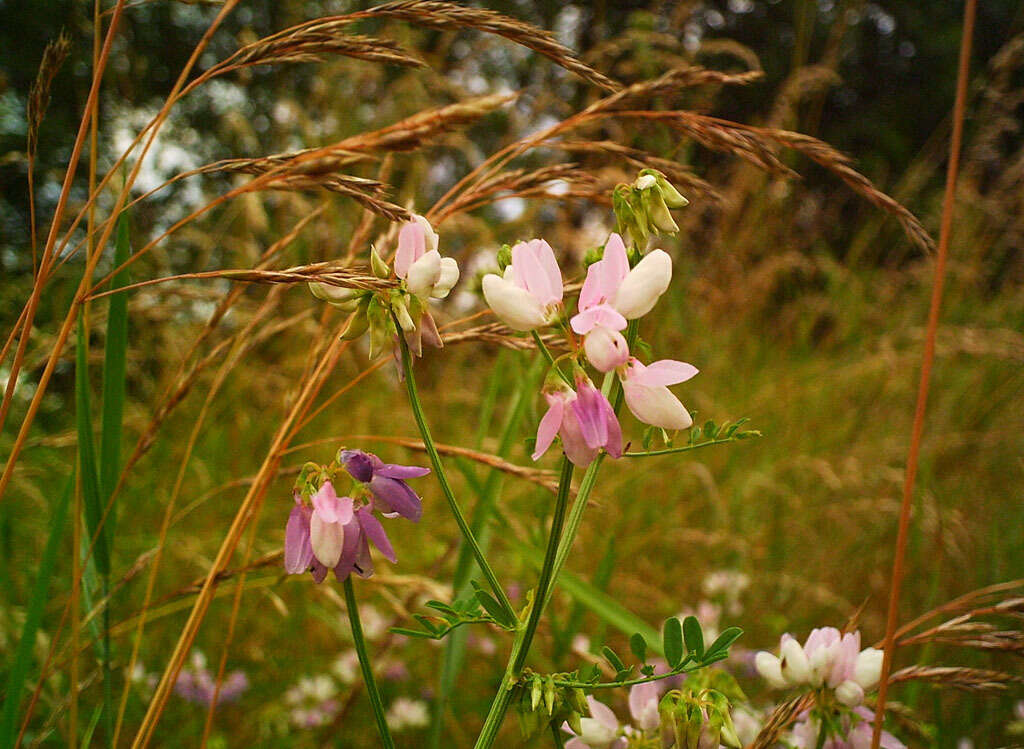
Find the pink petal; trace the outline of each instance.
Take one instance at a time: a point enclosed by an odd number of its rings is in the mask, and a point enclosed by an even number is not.
[[[352,499],[346,497],[338,499],[331,481],[325,481],[316,494],[312,498],[315,513],[326,523],[340,523],[344,525],[351,521],[353,513]]]
[[[373,543],[387,559],[393,563],[398,562],[393,548],[380,521],[376,518],[370,510],[364,507],[357,512],[358,521],[362,531]]]
[[[601,270],[600,266],[603,261],[599,261],[592,264],[588,269],[586,278],[580,292],[578,303],[578,307],[581,312],[586,310],[601,303],[602,299],[601,286]]]
[[[607,437],[604,447],[611,458],[617,459],[621,457],[622,453],[622,437],[621,428],[613,409],[603,394],[598,393],[600,400],[600,409],[603,415]]]
[[[540,263],[534,248],[535,240],[528,243],[519,243],[512,248],[512,264],[519,279],[526,290],[545,306],[552,302],[549,280],[545,270]]]
[[[614,279],[616,289],[629,272],[629,264],[625,247],[621,235],[612,232],[605,245],[602,262],[607,267],[603,270],[607,276]]]
[[[572,404],[572,410],[579,424],[582,435],[588,447],[595,449],[604,446],[608,439],[608,432],[605,416],[600,407],[600,394],[593,386],[581,385],[577,389],[578,397]]]
[[[560,270],[552,249],[546,240],[536,240],[535,251],[537,261],[546,276],[549,295],[553,302],[561,302],[563,295],[563,282]]]
[[[335,575],[340,583],[347,578],[355,566],[363,535],[361,525],[357,522],[352,522],[346,528],[344,543],[340,558],[334,569]]]
[[[375,473],[388,478],[401,479],[417,478],[427,475],[431,472],[429,468],[416,466],[408,466],[396,464],[383,464],[380,468],[376,469]]]
[[[672,360],[661,360],[645,366],[636,361],[631,367],[629,378],[639,384],[651,387],[657,387],[677,384],[687,381],[697,374],[699,370],[688,363]]]
[[[564,410],[564,402],[559,398],[550,398],[549,407],[539,424],[537,432],[535,450],[532,455],[532,459],[536,461],[545,453],[552,443],[558,431],[562,421]]]
[[[598,450],[589,446],[584,438],[580,428],[579,422],[571,408],[564,409],[563,421],[559,432],[562,442],[564,453],[573,464],[580,468],[585,468],[590,465],[597,456]]]
[[[400,278],[405,278],[411,265],[426,252],[424,228],[414,221],[410,221],[403,225],[399,233],[398,244],[394,264],[396,275]]]
[[[613,731],[617,731],[619,727],[618,721],[613,711],[608,707],[591,696],[587,696],[587,701],[590,711],[592,717],[603,725]]]
[[[290,514],[286,527],[286,532],[284,548],[284,563],[286,571],[291,574],[301,573],[308,570],[313,559],[313,552],[310,539],[310,525],[309,510],[301,505],[295,505]]]
[[[610,305],[601,304],[580,312],[573,317],[570,322],[572,329],[581,336],[587,334],[596,326],[601,325],[615,331],[623,330],[627,325],[626,319]]]

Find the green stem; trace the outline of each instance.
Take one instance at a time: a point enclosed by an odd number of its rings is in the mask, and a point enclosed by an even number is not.
[[[557,749],[564,749],[565,745],[565,738],[559,726],[554,722],[550,722],[550,727],[555,745]]]
[[[516,619],[516,613],[505,591],[483,553],[476,538],[468,524],[451,488],[443,465],[427,424],[418,395],[412,363],[411,353],[395,318],[396,328],[399,332],[397,336],[401,350],[404,375],[410,404],[427,453],[439,484],[466,543],[471,550],[495,597],[512,619]]]
[[[513,667],[517,677],[521,671],[523,666],[548,598],[548,591],[553,578],[554,563],[564,524],[573,471],[573,464],[563,456],[558,494],[552,520],[547,549],[523,638],[523,646]]]
[[[535,329],[531,334],[539,351],[541,351],[548,362],[551,368],[553,368],[561,378],[564,381],[571,387],[575,387],[574,383],[571,378],[562,371],[550,351],[544,343],[542,337]]]
[[[487,749],[493,744],[511,701],[513,688],[519,678],[548,598],[553,576],[556,553],[562,533],[571,486],[573,465],[567,458],[563,458],[559,487],[546,553],[526,626],[517,632],[502,681],[477,740],[475,749]]]
[[[360,620],[351,575],[344,580],[344,591],[354,645],[357,653],[363,676],[367,694],[369,698],[383,746],[387,749],[394,749],[395,745],[389,731],[386,721],[384,707],[374,675],[367,651]]]

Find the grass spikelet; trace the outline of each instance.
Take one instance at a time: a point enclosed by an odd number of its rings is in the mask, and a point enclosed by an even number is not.
[[[891,674],[889,684],[913,681],[922,681],[967,691],[1008,691],[1012,685],[1024,684],[1024,677],[990,669],[955,667],[912,666]]]
[[[70,37],[62,32],[57,38],[49,42],[45,48],[37,76],[30,90],[27,105],[27,121],[28,125],[27,144],[27,152],[30,158],[34,158],[38,144],[38,132],[50,100],[50,93],[53,81],[63,64],[70,51],[71,44]]]
[[[327,55],[339,55],[369,62],[383,63],[414,67],[423,67],[424,63],[406,52],[397,44],[391,41],[362,35],[345,34],[342,29],[349,24],[335,19],[317,19],[285,30],[242,47],[221,66],[226,70],[230,70],[260,65],[307,62],[322,62]]]
[[[415,24],[447,29],[458,28],[469,28],[500,36],[530,49],[546,57],[560,66],[598,87],[607,91],[616,91],[622,86],[583,62],[569,49],[557,41],[551,33],[494,11],[434,0],[400,0],[395,2],[386,3],[352,15],[349,18],[365,18],[380,17],[393,18]]]

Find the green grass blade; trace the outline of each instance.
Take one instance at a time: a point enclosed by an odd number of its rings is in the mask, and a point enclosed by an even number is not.
[[[18,728],[17,718],[21,695],[30,663],[37,632],[49,594],[50,583],[54,576],[54,569],[67,518],[74,482],[73,472],[52,509],[49,525],[49,536],[40,561],[37,576],[31,593],[24,623],[8,676],[2,716],[0,716],[0,746],[14,746]]]
[[[75,389],[76,393],[76,419],[80,468],[82,473],[83,508],[90,543],[102,517],[103,507],[96,465],[90,409],[90,403],[88,369],[88,347],[83,318],[79,317],[77,332]],[[107,544],[107,529],[104,527],[99,534],[94,547],[93,556],[98,570],[102,576],[109,572],[109,556]]]
[[[108,525],[100,526],[106,503],[101,490],[93,439],[88,370],[88,340],[83,316],[79,316],[77,330],[75,394],[76,398],[76,420],[83,505],[88,545],[96,537],[91,558],[101,579],[100,596],[106,600],[109,590],[110,563],[109,546],[110,531]],[[109,649],[109,614],[105,609],[102,636],[97,643],[103,670],[103,712],[108,723],[111,717],[112,694]],[[112,735],[112,725],[108,725],[106,733],[108,745]],[[90,586],[86,583],[83,587],[83,593]]]
[[[127,339],[128,327],[127,295],[123,293],[110,296],[104,357],[99,470],[99,485],[104,502],[108,501],[117,484],[120,471],[120,452],[125,395]],[[131,251],[129,239],[128,217],[123,212],[118,221],[114,260],[115,267],[127,260]],[[110,290],[126,286],[130,279],[126,268],[112,278]],[[115,514],[112,507],[105,524],[111,538],[113,533]]]

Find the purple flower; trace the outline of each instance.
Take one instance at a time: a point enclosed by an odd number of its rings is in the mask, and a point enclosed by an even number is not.
[[[306,506],[298,494],[286,527],[284,559],[286,571],[292,575],[310,571],[317,583],[324,581],[329,569],[333,569],[337,580],[342,581],[353,571],[363,577],[370,577],[374,571],[369,549],[370,541],[391,562],[397,562],[393,548],[381,524],[368,505],[355,509],[351,497],[338,498],[331,482],[325,481],[312,499],[312,508]]]
[[[550,447],[556,434],[561,437],[565,454],[576,466],[585,467],[595,459],[600,449],[604,448],[613,459],[622,455],[622,439],[621,430],[613,409],[603,394],[583,377],[577,379],[575,391],[566,388],[545,394],[549,407],[539,425],[536,440],[536,449],[532,456],[535,461]]]
[[[406,479],[422,477],[430,473],[429,468],[394,464],[385,464],[376,455],[359,450],[343,450],[338,458],[346,470],[356,481],[366,484],[374,497],[377,507],[385,517],[403,516],[415,522],[419,521],[422,514],[422,503],[420,497],[405,483]]]

